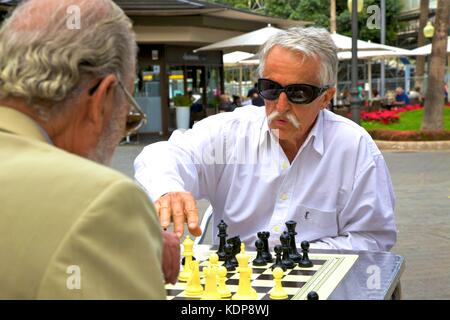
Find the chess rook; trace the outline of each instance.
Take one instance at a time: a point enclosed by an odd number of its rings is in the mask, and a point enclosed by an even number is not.
[[[257,233],[258,238],[263,241],[264,245],[263,256],[266,261],[266,262],[270,263],[274,261],[273,260],[269,247],[268,240],[270,236],[270,232],[266,231],[262,231]]]

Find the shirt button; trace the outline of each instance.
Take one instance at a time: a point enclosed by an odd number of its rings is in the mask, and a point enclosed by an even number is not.
[[[282,165],[282,169],[285,170],[290,166],[285,162],[283,162]]]
[[[280,199],[283,200],[283,201],[288,199],[288,194],[284,193],[282,195],[281,193]]]
[[[276,225],[278,226],[274,226],[273,230],[276,232],[279,232],[280,230],[280,226]]]

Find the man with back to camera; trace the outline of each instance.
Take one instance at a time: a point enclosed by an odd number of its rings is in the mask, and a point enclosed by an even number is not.
[[[123,136],[138,129],[126,127],[126,118],[130,110],[139,108],[129,93],[133,83],[136,54],[136,44],[130,21],[112,0],[32,0],[21,3],[0,28],[0,179],[2,186],[0,190],[0,299],[166,299],[164,281],[175,283],[179,267],[179,240],[175,235],[166,232],[163,237],[153,206],[146,195],[133,181],[119,173],[102,165],[110,162],[114,149]],[[67,8],[75,4],[80,10],[81,28],[67,28]]]
[[[292,28],[271,37],[260,49],[258,91],[265,101],[265,108],[249,107],[238,109],[231,113],[212,116],[196,124],[193,129],[183,133],[175,132],[168,142],[160,142],[147,146],[135,160],[135,176],[155,201],[156,208],[162,227],[168,227],[172,220],[176,233],[182,234],[185,223],[193,236],[201,235],[195,199],[205,198],[210,201],[214,211],[213,234],[217,234],[217,225],[222,218],[229,226],[227,232],[230,237],[238,235],[249,245],[253,245],[259,231],[269,230],[271,245],[276,244],[289,219],[297,222],[297,243],[307,239],[316,248],[387,251],[396,243],[396,229],[394,215],[395,198],[389,173],[382,154],[366,131],[356,124],[325,109],[334,94],[338,60],[335,46],[328,31],[318,28]]]

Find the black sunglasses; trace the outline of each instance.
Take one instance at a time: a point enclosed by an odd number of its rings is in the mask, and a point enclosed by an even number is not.
[[[284,87],[278,83],[269,79],[261,78],[258,81],[258,90],[260,95],[264,98],[268,100],[277,100],[281,92],[285,92],[287,97],[289,101],[295,104],[308,104],[312,102],[329,88],[329,86],[322,87],[322,88],[307,84],[291,84]]]

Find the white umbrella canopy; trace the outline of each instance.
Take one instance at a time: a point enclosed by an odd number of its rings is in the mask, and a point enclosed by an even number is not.
[[[415,55],[430,55],[432,50],[432,44],[429,44],[424,46],[416,48],[417,49],[412,50],[412,53]],[[450,35],[447,40],[447,53],[450,53]]]
[[[351,51],[352,49],[352,38],[347,36],[342,35],[334,32],[331,36],[339,52],[344,51]],[[372,50],[384,50],[383,45],[375,43],[373,43],[357,39],[357,45],[358,51],[365,50],[363,51]]]
[[[242,60],[247,59],[254,56],[254,55],[255,54],[241,51],[233,51],[235,52],[228,53],[223,55],[223,63],[226,65],[235,65]]]
[[[238,50],[243,51],[247,51],[256,52],[262,44],[263,44],[273,35],[283,30],[273,27],[269,24],[267,27],[260,29],[221,41],[197,49],[193,52],[213,50],[222,50],[227,53],[232,52]]]
[[[269,38],[283,30],[273,27],[269,24],[267,27],[231,38],[208,45],[195,50],[193,52],[215,50],[222,50],[226,53],[237,51],[257,52],[260,46],[264,44]],[[336,33],[332,33],[331,36],[339,52],[340,51],[352,51],[352,39],[353,38]],[[369,42],[361,40],[357,40],[358,51],[379,50],[394,50],[391,48],[400,49],[383,45]]]
[[[389,58],[405,56],[414,56],[414,53],[410,50],[401,49],[399,48],[401,50],[396,51],[384,50],[362,51],[357,52],[358,59],[374,59],[378,58],[380,59],[385,58]],[[352,55],[352,53],[348,51],[344,51],[346,52],[338,52],[338,59],[341,60],[347,60],[351,59]]]

